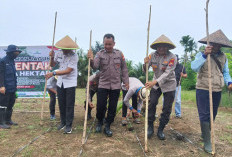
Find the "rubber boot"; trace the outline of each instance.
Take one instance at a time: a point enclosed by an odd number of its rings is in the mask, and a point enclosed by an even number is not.
[[[104,133],[107,135],[105,136],[112,137],[113,134],[111,130],[110,129],[110,124],[108,123],[107,122],[104,129]]]
[[[100,133],[102,130],[103,121],[98,121],[97,125],[96,126],[95,132],[98,133]]]
[[[153,121],[149,121],[148,124],[148,130],[147,135],[149,139],[151,138],[154,133],[154,125]]]
[[[210,127],[210,123],[208,122],[201,122],[200,125],[201,125],[201,129],[203,138],[204,145],[204,149],[206,152],[211,154],[212,152],[211,140]]]
[[[6,110],[4,108],[0,108],[0,128],[3,129],[10,129],[10,126],[5,124],[5,120]]]
[[[165,136],[163,132],[165,126],[161,124],[160,124],[158,128],[158,130],[157,135],[160,140],[165,140]]]
[[[19,125],[17,123],[12,121],[12,118],[11,120],[13,110],[9,111],[7,111],[6,114],[6,124],[9,125]]]

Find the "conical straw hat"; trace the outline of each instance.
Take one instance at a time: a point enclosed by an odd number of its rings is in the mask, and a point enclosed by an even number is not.
[[[78,49],[79,48],[77,44],[67,35],[68,36],[66,36],[60,40],[55,44],[55,48],[56,47],[60,49],[67,49],[71,50]]]
[[[150,46],[151,48],[156,50],[158,45],[161,44],[167,44],[169,47],[169,49],[174,49],[176,47],[170,39],[164,35],[162,35],[154,41]]]
[[[212,43],[219,44],[223,46],[221,47],[227,47],[232,48],[232,43],[230,41],[221,30],[219,30],[209,35],[209,42]],[[198,41],[199,42],[205,44],[207,44],[207,37],[204,38]]]

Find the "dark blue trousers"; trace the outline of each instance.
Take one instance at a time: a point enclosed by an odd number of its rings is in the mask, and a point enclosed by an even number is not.
[[[196,97],[198,112],[200,121],[203,122],[210,122],[210,109],[209,96],[209,92],[208,90],[196,89]],[[212,92],[213,104],[213,116],[214,120],[215,120],[217,113],[221,98],[221,92]]]

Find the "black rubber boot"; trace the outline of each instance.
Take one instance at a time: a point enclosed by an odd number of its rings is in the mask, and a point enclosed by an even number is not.
[[[113,133],[112,132],[110,129],[110,124],[108,123],[107,122],[104,129],[104,133],[109,137],[112,137]]]
[[[95,132],[98,133],[100,133],[102,130],[103,121],[98,121],[97,125],[96,126]]]
[[[12,121],[12,118],[11,120],[13,110],[11,111],[7,111],[6,114],[6,124],[9,125],[18,125],[18,123]]]
[[[151,122],[148,122],[148,130],[147,135],[149,139],[151,138],[154,133],[154,125],[153,121],[149,121]]]
[[[211,138],[210,129],[210,123],[208,122],[201,122],[200,125],[201,125],[201,129],[203,138],[204,146],[204,150],[208,153],[212,154]]]
[[[4,108],[0,108],[0,128],[3,129],[8,129],[12,128],[8,125],[6,125],[5,120],[5,118],[6,112]]]
[[[165,136],[163,132],[165,126],[164,126],[160,124],[158,130],[157,135],[160,140],[165,140]]]

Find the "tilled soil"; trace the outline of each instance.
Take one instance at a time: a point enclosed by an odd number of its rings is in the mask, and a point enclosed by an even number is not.
[[[42,99],[28,99],[24,100],[18,99],[17,102],[18,108],[15,109],[12,119],[20,124],[18,126],[14,126],[8,130],[0,130],[0,156],[4,157],[13,155],[21,148],[29,143],[33,140],[36,140],[16,155],[17,156],[54,156],[59,157],[78,156],[81,149],[81,144],[83,131],[84,117],[84,111],[83,104],[77,101],[75,108],[75,116],[73,124],[73,130],[72,134],[65,134],[61,131],[57,131],[56,127],[59,123],[59,111],[56,105],[56,121],[50,121],[48,104],[48,99],[45,108],[43,125],[40,125],[40,112],[21,112],[22,110],[33,111],[40,111]],[[169,122],[164,131],[167,140],[162,141],[158,139],[156,135],[159,122],[159,118],[156,119],[155,124],[155,132],[152,138],[148,140],[148,144],[149,152],[145,155],[150,156],[184,156],[210,156],[202,150],[203,148],[203,143],[200,137],[200,125],[196,105],[190,102],[182,101],[182,119],[176,119],[173,113]],[[129,126],[121,126],[121,112],[119,112],[116,117],[114,122],[111,127],[113,133],[113,137],[107,137],[102,133],[95,133],[94,126],[89,136],[87,142],[84,146],[82,156],[95,157],[106,156],[108,157],[145,156],[137,140],[136,136],[138,137],[143,147],[144,147],[144,117],[141,118],[141,124],[134,124],[132,118],[129,119],[134,128],[133,132],[128,130]],[[232,109],[220,108],[215,123],[216,156],[231,156],[232,152]],[[93,109],[93,118],[88,123],[88,130],[93,123],[95,115],[95,109]],[[161,111],[161,105],[159,104],[157,112],[159,117]]]

